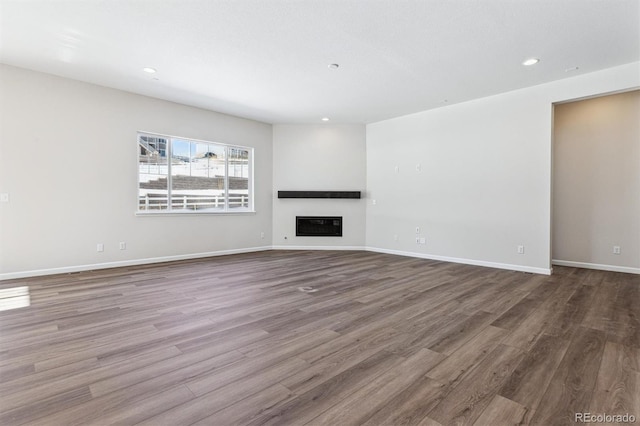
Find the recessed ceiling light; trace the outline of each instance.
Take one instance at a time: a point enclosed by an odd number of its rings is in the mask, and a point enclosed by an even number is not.
[[[535,58],[531,58],[526,60],[522,63],[522,64],[526,66],[530,66],[538,63],[539,61],[539,59]]]
[[[328,67],[330,69],[334,69],[334,70],[339,68],[339,64],[335,63],[331,63],[333,64],[329,64]]]
[[[144,67],[146,68],[143,68],[143,71],[150,74],[156,73],[158,71],[154,68],[148,67]]]
[[[329,121],[330,119],[327,117],[323,117],[321,120],[325,122]]]

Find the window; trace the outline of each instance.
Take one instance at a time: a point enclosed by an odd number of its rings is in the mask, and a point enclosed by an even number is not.
[[[177,137],[138,133],[138,200],[138,211],[143,212],[202,213],[217,212],[251,211],[253,207],[252,194],[252,161],[253,149]]]

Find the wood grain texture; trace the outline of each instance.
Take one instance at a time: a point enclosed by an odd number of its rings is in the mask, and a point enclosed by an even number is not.
[[[512,400],[496,395],[491,401],[474,424],[475,426],[498,425],[524,425],[527,412],[528,411],[526,407],[512,401]]]
[[[640,413],[640,372],[635,369],[637,360],[631,350],[618,343],[607,342],[604,351],[600,368],[590,406],[590,412],[595,413],[619,414]]]
[[[251,420],[248,424],[257,425],[306,424],[323,413],[331,410],[333,406],[360,389],[382,374],[405,361],[405,359],[385,351],[379,351],[363,361],[356,364],[352,367],[335,375],[325,375],[319,382],[314,380],[314,384],[307,392],[297,394],[287,402],[277,405]]]
[[[499,389],[512,373],[525,354],[519,349],[503,345],[499,345],[463,379],[446,396],[429,414],[429,417],[444,425],[454,424],[467,425],[472,425],[491,401]]]
[[[488,354],[492,352],[503,339],[507,332],[499,328],[488,326],[480,332],[472,339],[428,372],[427,375],[443,384],[452,385],[456,384],[466,373],[476,367]]]
[[[554,374],[532,420],[532,424],[546,425],[551,424],[558,425],[573,424],[575,419],[575,413],[584,413],[589,412],[589,403],[591,399],[602,357],[605,341],[605,333],[599,330],[582,328],[576,334]]]
[[[386,425],[390,426],[397,425],[411,425],[422,424],[427,420],[427,415],[444,396],[448,387],[426,376],[423,376],[415,381],[386,404],[381,404],[381,408],[363,424],[369,426]]]
[[[31,306],[0,311],[0,424],[55,426],[130,424],[273,425],[349,425],[554,424],[571,424],[575,410],[608,413],[627,411],[639,417],[640,343],[640,276],[557,267],[551,277],[367,252],[319,251],[270,251],[262,252],[0,282],[0,289],[28,287]],[[317,292],[301,293],[301,286],[312,286]]]
[[[527,407],[530,412],[534,411],[542,398],[568,347],[570,342],[554,336],[543,335],[526,355],[499,391],[500,395]]]
[[[422,349],[397,366],[390,369],[350,395],[347,396],[330,409],[310,421],[313,425],[360,424],[364,422],[383,406],[390,401],[417,380],[423,377],[425,373],[442,359],[442,355],[427,349]]]

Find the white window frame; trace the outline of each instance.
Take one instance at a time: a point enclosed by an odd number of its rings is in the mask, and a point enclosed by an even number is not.
[[[186,137],[177,136],[145,131],[138,131],[136,137],[136,178],[137,183],[136,192],[136,215],[220,215],[246,214],[255,213],[254,202],[254,148],[246,146],[216,142]],[[174,139],[191,142],[200,143],[204,143],[223,147],[225,152],[225,161],[224,168],[225,172],[224,181],[224,205],[222,209],[189,210],[179,209],[173,209],[172,204],[172,173],[171,162]],[[167,139],[166,155],[167,159],[167,208],[162,210],[140,210],[140,168],[139,155],[140,151],[139,142],[141,136]],[[248,207],[244,208],[241,207],[229,208],[229,150],[234,148],[248,151]]]

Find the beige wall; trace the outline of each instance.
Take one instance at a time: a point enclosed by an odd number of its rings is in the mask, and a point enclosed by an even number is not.
[[[554,142],[553,217],[553,262],[564,261],[581,263],[585,266],[602,265],[617,267],[640,268],[640,91],[635,91],[556,105],[555,110]],[[613,253],[613,246],[621,246],[621,253],[617,255]]]

